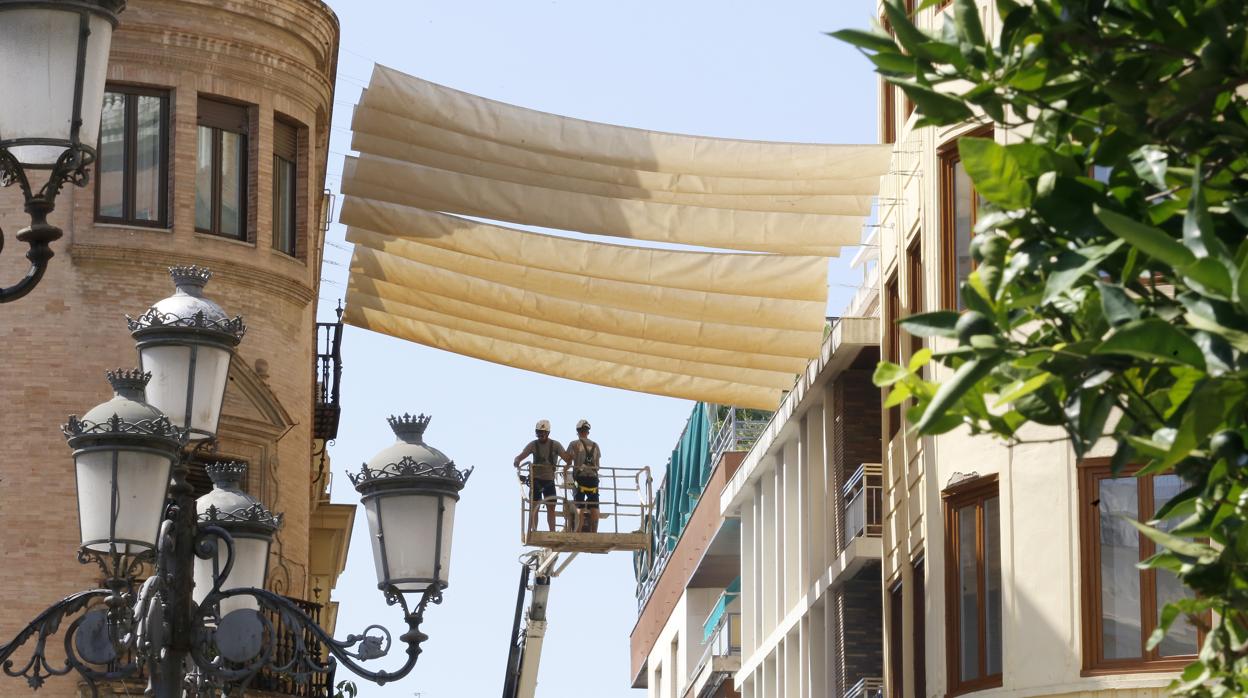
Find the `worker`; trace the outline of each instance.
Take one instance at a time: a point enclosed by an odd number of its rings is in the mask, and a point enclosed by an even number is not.
[[[531,506],[529,520],[529,531],[536,530],[538,510],[542,502],[546,506],[549,531],[554,532],[556,527],[556,493],[555,478],[557,462],[560,458],[570,465],[571,461],[567,452],[559,442],[549,438],[551,427],[549,420],[541,419],[536,424],[535,429],[536,439],[528,443],[522,452],[515,458],[514,466],[518,469],[523,459],[531,455],[533,459],[529,480]]]
[[[590,423],[582,418],[576,425],[577,439],[571,443],[568,452],[575,481],[574,499],[577,507],[577,517],[576,530],[582,532],[597,532],[599,513],[599,470],[601,463],[601,450],[597,443],[589,439]]]

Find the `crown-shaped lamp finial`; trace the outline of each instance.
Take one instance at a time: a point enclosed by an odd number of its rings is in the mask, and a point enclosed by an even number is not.
[[[402,415],[391,415],[387,420],[398,439],[411,443],[423,443],[423,435],[431,417],[424,414],[412,415],[406,413]]]

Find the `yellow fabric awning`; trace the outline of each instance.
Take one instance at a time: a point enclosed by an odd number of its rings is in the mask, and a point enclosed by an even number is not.
[[[644,131],[552,115],[473,96],[378,66],[355,112],[353,146],[361,155],[347,159],[341,188],[345,197],[340,217],[354,246],[345,322],[471,357],[580,381],[697,400],[771,409],[820,346],[825,321],[827,257],[859,241],[860,228],[890,156],[889,146],[848,146],[740,141]],[[630,239],[711,248],[705,251],[663,249],[547,235],[469,219],[464,216]]]

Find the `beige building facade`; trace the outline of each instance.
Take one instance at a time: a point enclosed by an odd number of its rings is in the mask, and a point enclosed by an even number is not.
[[[0,310],[4,357],[0,365],[0,391],[7,415],[0,430],[0,526],[6,533],[0,579],[6,602],[0,610],[0,643],[8,640],[42,609],[71,592],[95,586],[99,572],[74,560],[79,541],[73,463],[58,426],[109,397],[105,369],[137,366],[137,354],[124,320],[172,293],[168,266],[195,264],[214,270],[205,294],[249,326],[231,368],[219,432],[221,457],[243,459],[251,465],[244,488],[286,519],[271,552],[268,588],[314,606],[326,604],[345,559],[355,507],[328,503],[328,460],[323,457],[327,402],[319,388],[316,311],[327,199],[323,194],[339,32],[336,15],[320,0],[131,0],[113,40],[98,161],[85,188],[67,187],[51,220],[65,230],[45,278],[30,295]],[[0,284],[11,285],[26,267],[11,236],[26,224],[17,191],[0,191],[0,221],[11,246],[0,259]],[[52,681],[40,695],[76,695],[73,680]],[[27,689],[11,679],[3,695],[19,695]],[[322,622],[332,627],[335,608],[320,608]]]
[[[1106,460],[1093,458],[1078,462],[1059,431],[1035,429],[1021,435],[1028,443],[1010,446],[988,438],[972,438],[961,429],[938,437],[914,438],[901,409],[885,410],[882,428],[884,496],[882,568],[885,617],[885,678],[889,695],[905,698],[970,694],[989,696],[1159,695],[1196,648],[1196,631],[1187,627],[1150,652],[1143,646],[1157,621],[1157,609],[1180,590],[1175,580],[1133,568],[1152,549],[1118,514],[1146,516],[1178,490],[1174,476],[1110,477]],[[919,340],[895,328],[894,321],[911,313],[959,308],[955,285],[973,269],[969,251],[978,200],[957,156],[957,139],[971,134],[1009,144],[1019,136],[993,130],[989,122],[945,128],[914,129],[915,118],[901,91],[881,83],[882,139],[895,144],[893,165],[881,188],[878,231],[882,318],[882,358],[904,364],[922,347],[947,348],[952,340]],[[935,32],[953,16],[946,3],[918,12],[917,24]],[[999,28],[993,3],[978,2],[989,35]],[[934,379],[946,377],[949,371],[936,366]]]

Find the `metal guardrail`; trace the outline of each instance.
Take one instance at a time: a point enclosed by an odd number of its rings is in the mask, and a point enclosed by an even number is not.
[[[864,677],[857,682],[846,691],[845,698],[884,698],[884,682],[882,678],[878,677]]]
[[[343,309],[340,303],[336,310],[338,322],[330,323],[317,323],[317,349],[316,362],[317,388],[313,427],[313,438],[329,441],[336,438],[341,414],[340,397],[340,388],[342,371],[341,348],[343,329],[342,317]]]
[[[742,651],[741,632],[741,612],[727,612],[724,613],[708,641],[696,668],[691,674],[695,676],[716,657],[740,656]]]
[[[730,406],[717,408],[718,413],[726,408],[726,413],[721,420],[711,440],[710,454],[712,468],[716,464],[725,452],[748,450],[761,436],[770,420],[770,413],[765,417],[757,416],[763,412],[759,410],[741,410]]]
[[[844,543],[847,545],[860,535],[880,536],[882,532],[882,472],[880,464],[861,464],[846,483],[843,489],[846,525]]]
[[[598,533],[621,534],[645,531],[653,509],[651,472],[649,468],[599,467]],[[573,495],[577,486],[569,469],[561,468],[556,474],[556,521],[562,521],[559,531],[574,532],[576,505]],[[534,505],[539,505],[536,530],[542,531],[546,522],[544,501],[532,501],[529,482],[531,477],[531,463],[525,462],[519,468],[521,496],[521,520],[522,542],[527,544],[531,511]]]
[[[329,672],[312,674],[304,680],[288,675],[278,674],[266,669],[257,674],[249,686],[249,690],[264,691],[302,698],[331,698],[334,694],[335,663],[331,659]],[[296,658],[298,645],[295,633],[303,630],[303,647],[316,652],[316,661],[323,663],[328,656],[315,635],[308,629],[290,629],[284,624],[280,614],[266,610],[265,614],[272,625],[276,635],[276,642],[272,664],[278,666],[290,662]],[[287,597],[319,626],[321,604],[291,597]]]

